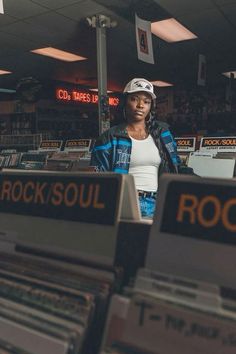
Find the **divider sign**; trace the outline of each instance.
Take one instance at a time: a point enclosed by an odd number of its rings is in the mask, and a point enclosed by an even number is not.
[[[100,262],[104,264],[112,264],[114,259],[117,233],[124,179],[121,174],[79,173],[38,172],[31,173],[25,171],[21,172],[4,172],[0,174],[0,234],[4,235],[9,233],[17,235],[17,243],[39,249],[62,254],[67,254],[88,260],[92,257],[93,261]]]
[[[42,140],[39,146],[39,150],[42,151],[60,151],[62,146],[63,141],[61,140]]]
[[[91,139],[74,139],[72,140],[68,140],[66,141],[64,150],[67,151],[72,151],[85,152],[89,152],[89,151],[91,144]]]
[[[201,138],[200,147],[200,151],[205,151],[224,152],[236,152],[236,136],[230,136],[228,137],[205,137]]]
[[[175,139],[177,146],[177,151],[180,152],[191,152],[195,151],[196,141],[196,137],[176,137]]]
[[[156,213],[151,230],[146,262],[146,267],[158,271],[195,279],[201,281],[205,281],[229,287],[236,288],[236,208],[236,194],[235,181],[219,179],[201,178],[191,176],[163,175],[160,181],[160,189]]]

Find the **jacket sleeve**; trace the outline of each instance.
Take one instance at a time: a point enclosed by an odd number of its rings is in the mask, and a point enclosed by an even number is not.
[[[177,145],[174,138],[167,125],[163,125],[165,126],[162,128],[160,136],[162,141],[163,142],[171,162],[172,168],[170,169],[172,173],[173,172],[178,173],[178,168],[181,163],[180,157],[178,156],[177,149]]]
[[[112,171],[111,160],[111,152],[112,148],[111,143],[107,135],[101,135],[95,142],[94,146],[92,150],[91,155],[90,166],[94,166],[98,172],[101,172]]]

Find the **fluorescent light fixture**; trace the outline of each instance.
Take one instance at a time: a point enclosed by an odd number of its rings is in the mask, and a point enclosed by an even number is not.
[[[12,72],[4,70],[1,70],[0,68],[0,75],[11,74]]]
[[[231,78],[231,74],[232,74],[234,79],[236,78],[236,71],[228,71],[230,72],[226,72],[222,73],[223,75],[229,78]]]
[[[176,20],[173,18],[172,18],[164,20],[151,23],[151,32],[158,37],[169,43],[193,39],[197,38],[197,36],[191,32],[180,23]]]
[[[154,86],[161,87],[166,87],[173,86],[173,84],[163,81],[151,81],[151,82]]]
[[[71,62],[83,60],[87,59],[87,58],[80,56],[74,54],[69,52],[64,51],[51,47],[44,47],[46,48],[41,48],[33,50],[31,50],[31,52],[42,55],[47,56],[64,61]]]
[[[0,93],[15,93],[16,91],[17,90],[2,88],[0,88]]]
[[[94,89],[88,89],[91,91],[98,92],[98,89],[96,88],[92,88]],[[114,91],[109,91],[108,89],[107,93],[112,93]]]

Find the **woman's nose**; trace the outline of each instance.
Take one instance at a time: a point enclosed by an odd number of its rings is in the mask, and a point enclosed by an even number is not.
[[[143,107],[143,100],[139,99],[137,103],[138,108],[139,107]]]

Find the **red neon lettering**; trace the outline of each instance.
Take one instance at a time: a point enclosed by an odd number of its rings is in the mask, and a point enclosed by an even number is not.
[[[59,88],[57,89],[56,90],[56,97],[58,100],[71,101],[69,100],[76,101],[86,103],[90,103],[97,104],[98,102],[98,95],[96,94],[92,94],[85,92],[78,91],[74,90],[70,92],[71,91],[69,91],[65,89]],[[109,105],[112,106],[117,106],[119,103],[119,98],[115,97],[109,97]]]

